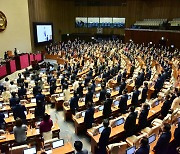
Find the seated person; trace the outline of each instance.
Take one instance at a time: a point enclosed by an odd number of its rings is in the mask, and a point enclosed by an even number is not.
[[[26,137],[27,126],[23,124],[22,120],[19,118],[17,118],[15,122],[15,126],[13,127],[13,131],[15,138],[16,143],[17,141],[17,145],[26,144],[27,135]]]
[[[135,154],[149,154],[150,148],[148,141],[148,138],[147,137],[143,137],[140,142],[140,147],[136,150]]]
[[[75,141],[74,143],[74,147],[76,151],[76,154],[88,154],[88,151],[86,150],[82,150],[83,146],[82,142],[80,141]]]
[[[43,120],[40,124],[40,133],[43,134],[44,132],[48,132],[51,131],[53,125],[53,121],[50,119],[50,115],[49,115],[46,113],[45,112],[43,119]]]

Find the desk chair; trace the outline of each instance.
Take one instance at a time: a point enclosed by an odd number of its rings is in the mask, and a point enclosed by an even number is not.
[[[132,145],[136,146],[136,148],[140,146],[140,140],[144,137],[148,135],[145,133],[141,134],[139,136],[133,135],[127,138],[126,137],[126,141],[130,146],[134,146]]]
[[[164,118],[163,120],[157,118],[152,121],[151,124],[152,126],[161,125],[161,126],[165,123],[170,123],[171,118],[171,114],[169,114],[165,117]]]
[[[161,129],[161,124],[157,125],[159,124],[156,125],[152,127],[147,127],[142,130],[141,131],[142,134],[146,134],[146,136],[151,136],[149,135],[154,134],[158,135],[159,133],[160,127]]]
[[[10,154],[23,154],[24,149],[29,148],[29,146],[27,145],[19,145],[21,146],[16,146],[11,148],[10,150],[9,148]]]
[[[119,142],[121,143],[116,143],[110,144],[107,146],[108,154],[126,154],[126,150],[128,146],[126,142]]]

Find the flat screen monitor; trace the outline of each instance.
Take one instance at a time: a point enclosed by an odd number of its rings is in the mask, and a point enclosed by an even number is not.
[[[119,105],[119,101],[117,100],[114,101],[114,106],[118,106]]]
[[[153,135],[149,136],[148,141],[149,145],[150,144],[156,140],[156,134],[151,134]]]
[[[99,17],[88,17],[88,27],[90,28],[97,27],[95,28],[99,27]]]
[[[34,36],[35,44],[50,43],[54,42],[53,41],[53,24],[51,23],[34,23]]]
[[[106,17],[100,17],[100,27],[105,28],[110,28],[112,25],[112,18]]]
[[[100,93],[97,93],[96,95],[97,99],[100,95]]]
[[[117,120],[115,124],[117,126],[118,126],[124,123],[124,118],[120,118],[122,119]]]
[[[128,100],[132,99],[131,98],[131,95],[128,95]]]
[[[117,92],[118,90],[119,92],[120,87],[119,86],[115,88]]]
[[[111,93],[111,90],[109,89],[107,89],[107,93]]]
[[[113,20],[112,27],[115,28],[125,28],[125,18],[115,18],[117,17],[113,18]]]
[[[31,103],[36,103],[36,98],[32,98],[31,101]]]
[[[134,154],[136,149],[135,146],[133,146],[131,147],[126,150],[126,154]]]
[[[158,99],[155,103],[155,106],[158,106],[160,101]]]
[[[27,149],[24,150],[24,154],[36,154],[36,148],[34,147]]]
[[[82,27],[87,27],[87,17],[76,17],[75,22],[75,27],[79,28]]]
[[[53,149],[63,146],[64,146],[64,140],[62,139],[59,140],[52,143]]]
[[[98,128],[100,135],[104,129],[104,126],[100,126],[102,127],[99,127],[99,130]]]
[[[82,112],[82,115],[81,113],[82,117],[85,117],[85,112],[86,111]]]
[[[101,87],[101,84],[97,84],[97,87]]]
[[[3,113],[6,119],[7,118],[9,117],[8,112],[6,112]]]
[[[100,105],[98,109],[100,110],[98,111],[102,111],[104,108],[104,107],[102,104],[101,107]]]

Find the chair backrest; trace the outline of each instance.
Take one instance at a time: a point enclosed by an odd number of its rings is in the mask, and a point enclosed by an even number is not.
[[[152,127],[150,133],[149,131],[148,136],[153,135],[151,134],[155,134],[158,135],[159,133],[159,131],[161,127],[161,125],[156,125]]]
[[[120,143],[116,143],[109,145],[108,145],[110,152],[110,154],[125,154],[126,152],[126,150],[128,146],[126,142],[122,142]]]
[[[11,154],[23,154],[24,149],[29,148],[29,146],[27,145],[23,145],[19,146],[16,146],[11,148],[10,151]]]
[[[44,132],[43,134],[44,142],[48,140],[52,139],[52,131],[48,131],[50,132]]]
[[[51,149],[52,147],[52,143],[60,139],[57,138],[55,138],[48,140],[44,141],[44,149],[46,150],[47,149]]]

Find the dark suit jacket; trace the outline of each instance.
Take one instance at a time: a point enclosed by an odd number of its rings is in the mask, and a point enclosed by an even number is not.
[[[167,115],[169,110],[170,110],[171,106],[171,101],[170,100],[166,100],[163,104],[163,106],[161,108],[161,114],[163,117],[167,117],[165,116]]]
[[[122,77],[120,73],[117,78],[117,83],[121,84],[120,83],[121,81],[121,77]]]
[[[85,113],[84,122],[87,129],[88,129],[92,128],[92,124],[94,121],[94,108],[92,107],[90,108],[88,108]]]
[[[124,128],[126,132],[127,136],[131,136],[134,132],[136,128],[136,123],[137,113],[135,112],[131,113],[130,113],[128,117],[126,119],[124,126]]]
[[[27,90],[24,88],[23,89],[21,88],[19,89],[18,90],[18,96],[21,97],[25,95],[26,95]]]
[[[77,96],[73,97],[72,97],[70,101],[70,108],[73,113],[74,115],[75,113],[75,109],[78,109],[79,106],[78,105],[79,97]]]
[[[126,88],[126,83],[124,82],[122,82],[120,86],[119,93],[121,95],[123,90]]]
[[[126,94],[124,94],[121,98],[119,102],[119,105],[120,113],[126,113],[127,107],[128,95]]]
[[[2,113],[0,113],[0,124],[4,123],[5,121],[4,122],[5,115]]]
[[[100,92],[99,101],[104,101],[106,98],[106,89],[102,89]]]
[[[104,102],[103,116],[105,117],[109,117],[111,113],[111,107],[113,100],[111,99],[106,99],[105,104]]]
[[[10,98],[10,107],[13,107],[20,102],[19,98],[15,97],[11,97],[13,98]]]
[[[143,109],[140,114],[139,117],[139,125],[140,129],[142,129],[146,127],[147,125],[147,119],[149,111],[150,110],[145,110]]]
[[[131,103],[132,105],[137,106],[138,104],[138,97],[140,92],[137,90],[136,89],[133,93]]]
[[[38,93],[38,89],[40,89],[40,86],[35,86],[33,89],[33,94],[36,98],[36,96]]]
[[[57,87],[56,85],[51,85],[50,88],[50,93],[51,95],[54,94]]]
[[[77,95],[78,93],[81,98],[83,95],[83,87],[81,86],[77,88]]]
[[[41,106],[44,105],[45,101],[45,95],[39,93],[39,94],[36,95],[36,102],[37,106]]]
[[[150,150],[150,146],[149,145],[147,146],[140,146],[139,149],[134,153],[137,154],[149,154]]]
[[[175,130],[174,134],[174,138],[177,144],[178,147],[180,144],[180,123],[179,121],[178,126]]]
[[[21,105],[22,104],[17,104],[17,105],[13,107],[13,115],[15,120],[17,117],[18,117],[22,119],[26,119],[26,115],[25,115],[24,111],[26,111],[26,110],[25,106]]]
[[[111,133],[111,129],[112,128],[108,127],[106,128],[102,131],[101,136],[100,135],[98,146],[99,144],[100,149],[103,148],[101,149],[106,148],[107,144],[108,145],[110,133]]]
[[[144,87],[142,91],[142,94],[141,99],[142,103],[144,103],[147,97],[148,88]]]
[[[170,139],[171,139],[171,132],[163,132],[159,138],[154,148],[156,154],[166,154],[167,152],[168,147]]]
[[[86,105],[89,101],[92,102],[93,102],[93,92],[91,91],[87,93],[85,97],[85,103]]]

